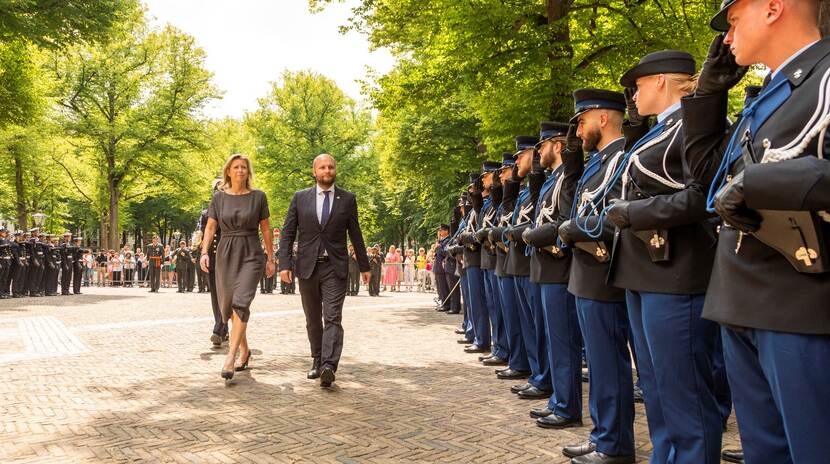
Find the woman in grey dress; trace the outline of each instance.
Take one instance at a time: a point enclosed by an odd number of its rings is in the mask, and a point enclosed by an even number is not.
[[[214,194],[208,210],[208,219],[203,238],[200,265],[203,271],[208,272],[210,266],[206,248],[212,241],[218,224],[221,231],[221,237],[216,250],[216,283],[218,300],[224,322],[232,321],[229,351],[221,372],[222,377],[227,380],[233,378],[234,372],[246,369],[251,356],[246,336],[246,328],[250,313],[250,305],[256,293],[257,286],[263,272],[270,277],[274,272],[272,237],[270,231],[268,202],[264,192],[252,189],[253,172],[250,160],[245,155],[233,154],[226,162],[223,171],[224,181],[221,189]],[[264,251],[258,237],[258,228],[261,232],[266,245]],[[236,365],[237,353],[242,362]]]

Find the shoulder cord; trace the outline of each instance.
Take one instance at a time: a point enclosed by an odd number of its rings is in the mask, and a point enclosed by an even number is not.
[[[576,215],[579,216],[586,216],[589,211],[583,211],[586,206],[590,203],[590,212],[592,213],[596,213],[596,206],[592,200],[598,193],[604,189],[616,170],[619,160],[624,151],[618,151],[613,157],[606,168],[602,181],[595,190],[583,192],[580,197],[580,204],[579,209],[581,214]]]
[[[475,226],[477,218],[477,214],[475,210],[472,210],[468,219],[468,221],[465,228],[465,232],[475,232],[476,229]]]
[[[798,135],[785,146],[778,148],[771,148],[771,142],[767,139],[763,140],[764,153],[760,163],[779,162],[794,159],[801,155],[814,138],[819,136],[816,155],[819,159],[823,159],[823,145],[826,132],[830,124],[830,81],[830,69],[828,69],[821,79],[817,105],[815,110],[809,121]],[[819,211],[818,215],[826,222],[830,222],[830,213],[826,211]]]
[[[544,223],[545,219],[552,222],[554,212],[558,210],[560,203],[560,198],[561,189],[564,179],[564,174],[560,174],[553,188],[553,191],[551,197],[551,205],[542,208],[539,214],[540,223]]]
[[[643,150],[638,150],[631,155],[622,176],[622,192],[621,196],[624,200],[626,196],[630,175],[630,170],[632,163],[645,175],[667,187],[678,190],[686,188],[685,184],[676,181],[668,172],[666,164],[669,151],[680,133],[679,127],[682,127],[682,120],[664,133],[667,137],[657,137],[664,141],[668,136],[669,133],[674,132],[670,141],[663,154],[662,164],[664,177],[648,169],[641,163],[639,154]]]

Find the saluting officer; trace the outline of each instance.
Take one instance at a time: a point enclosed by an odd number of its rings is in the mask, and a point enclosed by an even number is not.
[[[530,258],[526,244],[521,239],[522,232],[530,227],[539,193],[545,180],[544,170],[540,163],[540,156],[535,147],[539,140],[536,136],[518,136],[516,140],[516,165],[509,183],[521,183],[526,177],[528,182],[518,195],[510,220],[510,225],[503,234],[504,238],[509,244],[509,248],[505,270],[514,277],[515,292],[519,310],[521,329],[531,371],[531,375],[526,383],[512,387],[511,391],[524,399],[537,399],[548,398],[552,392],[552,384],[545,339],[544,322],[541,303],[541,290],[538,284],[530,281]]]
[[[481,178],[481,173],[470,173],[470,183],[468,187],[468,191],[470,202],[470,209],[465,219],[463,228],[459,234],[458,241],[463,247],[463,264],[466,277],[466,282],[468,300],[466,306],[469,311],[469,320],[473,331],[474,339],[472,345],[465,348],[465,352],[474,353],[486,353],[490,351],[491,341],[491,330],[484,285],[484,276],[481,269],[481,258],[482,250],[480,244],[476,241],[475,232],[477,230],[483,205],[483,182]]]
[[[28,261],[27,247],[25,245],[25,239],[23,230],[16,230],[14,234],[14,241],[11,242],[10,247],[14,261],[12,267],[13,271],[11,275],[10,290],[12,297],[17,298],[25,297],[25,290]]]
[[[81,287],[85,264],[83,258],[84,251],[82,245],[82,237],[78,236],[74,238],[74,244],[72,248],[73,254],[72,284],[73,290],[73,294],[77,295],[81,293]]]
[[[830,402],[825,385],[830,384],[830,268],[827,246],[830,241],[830,163],[825,158],[830,142],[825,136],[830,116],[827,103],[830,90],[830,39],[821,39],[818,23],[819,0],[772,0],[768,1],[726,0],[711,22],[713,29],[727,33],[715,37],[703,66],[695,96],[682,99],[687,163],[698,178],[711,183],[708,203],[723,219],[702,317],[721,323],[725,357],[746,462],[750,464],[780,462],[827,463],[830,446],[820,433],[830,429]],[[761,63],[771,70],[759,95],[746,106],[737,127],[726,133],[728,90],[741,80],[748,65]]]
[[[28,237],[28,233],[24,232],[20,229],[20,235],[16,237],[19,247],[19,253],[18,268],[15,274],[13,286],[13,295],[19,297],[29,296],[28,285],[32,259],[32,251]]]
[[[437,309],[439,311],[450,311],[449,290],[443,264],[446,257],[446,244],[449,240],[449,235],[450,227],[446,224],[440,224],[437,234],[438,239],[434,257],[433,271],[435,276],[437,293],[441,304]]]
[[[527,351],[522,334],[522,325],[520,321],[520,311],[514,278],[506,269],[509,248],[503,239],[503,233],[509,227],[520,188],[520,182],[511,181],[517,168],[514,153],[503,153],[502,160],[502,165],[498,174],[502,189],[502,201],[496,212],[497,225],[489,231],[488,239],[496,248],[496,262],[494,272],[498,279],[501,300],[502,316],[509,349],[507,367],[502,369],[496,369],[496,376],[500,379],[527,379],[531,372]]]
[[[509,354],[509,346],[502,316],[501,301],[498,279],[495,273],[496,259],[496,246],[488,240],[489,231],[497,224],[497,210],[502,200],[502,188],[498,173],[502,162],[490,161],[485,161],[482,166],[481,184],[483,200],[482,208],[479,213],[478,228],[475,232],[473,239],[481,247],[480,264],[485,293],[485,303],[491,329],[491,351],[489,355],[479,357],[482,364],[490,366],[500,366],[507,365]]]
[[[74,268],[75,252],[72,243],[72,237],[70,232],[67,231],[63,233],[63,241],[60,245],[59,249],[61,256],[61,264],[60,268],[61,272],[60,279],[61,295],[70,295],[70,287],[72,280],[72,276]]]
[[[47,242],[49,264],[47,267],[48,272],[46,278],[45,283],[47,290],[47,296],[55,296],[59,295],[58,290],[59,276],[62,266],[62,255],[57,236],[50,234],[48,236],[49,241]]]
[[[560,223],[568,219],[573,199],[571,195],[583,169],[583,159],[580,139],[575,136],[575,126],[570,134],[570,145],[568,139],[570,126],[566,123],[543,121],[540,125],[540,141],[537,147],[540,154],[540,164],[551,171],[538,196],[531,229],[527,228],[522,234],[522,238],[531,248],[530,280],[540,286],[544,333],[544,343],[552,379],[553,391],[545,408],[531,410],[530,415],[536,419],[538,426],[546,428],[562,428],[582,425],[581,376],[581,362],[582,344],[574,297],[567,289],[571,262],[571,250],[557,245],[557,229]]]
[[[45,259],[45,254],[38,241],[39,228],[33,228],[29,230],[30,237],[27,243],[29,248],[31,260],[30,267],[27,278],[27,291],[30,297],[40,297],[44,296],[40,291],[40,285],[44,271]]]
[[[0,299],[5,299],[10,298],[9,291],[9,279],[12,271],[13,263],[13,256],[11,248],[11,244],[7,238],[8,232],[5,225],[0,225]]]
[[[149,263],[149,270],[148,268],[150,292],[158,292],[160,285],[161,263],[164,258],[164,247],[159,242],[159,236],[153,233],[152,242],[146,249],[146,253]]]
[[[614,226],[609,222],[603,222],[599,213],[620,195],[619,183],[612,180],[613,174],[622,161],[625,141],[621,132],[624,112],[626,108],[624,94],[600,89],[579,89],[574,92],[575,115],[570,122],[577,125],[576,134],[583,142],[583,150],[589,153],[583,173],[573,194],[575,199],[570,220],[563,222],[558,229],[561,241],[574,250],[568,289],[576,298],[577,312],[584,340],[590,379],[589,409],[594,426],[588,442],[563,448],[563,454],[573,458],[573,464],[618,463],[631,463],[635,462],[633,427],[633,388],[630,350],[628,349],[629,331],[624,291],[606,284]]]
[[[192,256],[189,248],[186,247],[186,240],[180,240],[179,247],[175,252],[173,256],[173,261],[175,265],[178,288],[177,293],[184,293],[187,289],[189,272],[191,266]]]
[[[626,89],[628,120],[625,130],[627,152],[618,170],[622,198],[607,211],[607,218],[618,228],[609,283],[626,291],[627,308],[638,359],[638,372],[644,396],[654,462],[697,463],[720,463],[722,424],[716,396],[713,364],[718,334],[717,324],[700,318],[716,245],[714,225],[707,220],[705,187],[694,180],[683,160],[684,148],[682,97],[695,92],[695,59],[683,51],[665,50],[648,54],[622,76],[619,83]],[[656,123],[650,127],[646,118],[656,114]]]

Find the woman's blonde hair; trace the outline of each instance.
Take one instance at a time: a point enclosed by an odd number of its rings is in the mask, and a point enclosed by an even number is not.
[[[246,180],[245,188],[251,191],[254,178],[254,173],[251,160],[246,156],[239,153],[231,154],[224,165],[222,172],[223,178],[221,186],[221,190],[225,190],[231,187],[231,179],[229,171],[234,161],[239,160],[244,160],[247,166],[248,172],[248,176]]]
[[[667,82],[671,84],[672,87],[676,88],[685,94],[689,95],[695,92],[697,85],[698,75],[693,75],[678,73],[666,73],[664,75]]]

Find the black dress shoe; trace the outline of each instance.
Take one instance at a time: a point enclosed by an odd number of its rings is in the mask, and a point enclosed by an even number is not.
[[[465,347],[464,351],[468,353],[480,353],[489,352],[489,347],[484,347],[474,344],[467,347]]]
[[[458,342],[456,343],[461,344],[469,345],[473,343],[473,341],[471,340],[464,339],[460,339],[456,341]]]
[[[553,411],[546,407],[544,408],[537,408],[531,409],[530,413],[530,417],[536,419],[545,417],[549,416],[553,414]]]
[[[489,358],[482,360],[482,364],[488,366],[508,365],[508,360],[494,356]]]
[[[309,379],[314,379],[319,378],[321,374],[320,371],[320,358],[315,358],[314,357],[312,366],[307,375],[308,380]]]
[[[519,393],[519,392],[527,389],[532,388],[532,385],[528,383],[523,383],[525,384],[522,384],[511,386],[510,391],[515,394]]]
[[[456,329],[455,328],[454,333],[459,335],[463,335],[467,332],[465,330],[461,329]]]
[[[222,342],[222,338],[217,334],[212,334],[210,338],[211,343],[214,347],[218,347],[221,346]]]
[[[450,310],[452,311],[447,311],[447,314],[457,315],[460,314],[460,310]]]
[[[520,390],[517,394],[519,398],[524,399],[547,399],[551,397],[552,392],[550,391],[538,389],[537,387],[532,387],[521,391]]]
[[[497,378],[505,380],[521,379],[526,378],[530,376],[530,372],[524,371],[516,371],[512,369],[508,368],[508,369],[497,374]]]
[[[635,384],[633,388],[633,394],[634,402],[637,403],[644,403],[644,400],[643,393],[642,389]]]
[[[723,461],[734,463],[744,463],[743,454],[743,449],[733,449],[731,450],[723,450],[721,456]]]
[[[539,427],[545,428],[558,429],[572,427],[580,427],[584,424],[581,419],[567,419],[553,414],[551,414],[544,417],[539,417],[536,422]]]
[[[574,458],[592,453],[596,450],[596,446],[593,442],[588,441],[577,445],[572,445],[563,447],[562,454],[567,457]]]
[[[634,464],[636,460],[635,455],[621,456],[611,456],[595,451],[594,452],[572,459],[572,464]]]
[[[320,374],[320,386],[323,388],[329,388],[335,380],[335,375],[333,369],[330,367],[324,367]]]
[[[478,357],[478,361],[481,362],[485,360],[485,359],[489,359],[493,357],[494,356],[491,351],[491,353],[481,356]]]

